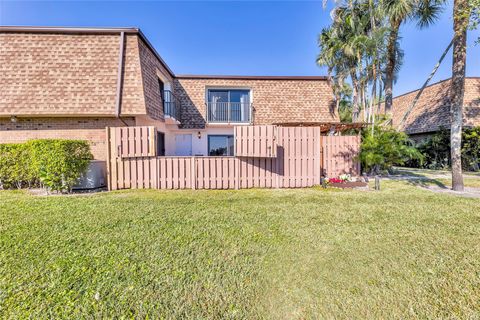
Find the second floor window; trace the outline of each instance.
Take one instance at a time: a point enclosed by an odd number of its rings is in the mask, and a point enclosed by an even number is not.
[[[208,105],[207,112],[208,122],[218,122],[222,123],[237,122],[250,122],[250,113],[251,109],[250,98],[250,90],[244,89],[208,89]]]

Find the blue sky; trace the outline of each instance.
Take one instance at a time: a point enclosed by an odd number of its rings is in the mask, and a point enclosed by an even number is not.
[[[269,2],[255,1],[221,1],[167,2],[163,1],[135,2],[92,1],[76,2],[67,1],[47,2],[28,2],[0,0],[0,25],[96,26],[139,26],[173,71],[178,74],[229,74],[252,75],[326,75],[326,70],[316,66],[315,59],[318,53],[317,36],[321,29],[330,23],[329,10],[323,9],[321,1],[273,1]],[[428,75],[451,38],[452,34],[451,3],[449,4],[435,26],[420,31],[412,23],[402,26],[402,47],[405,52],[405,62],[394,90],[396,95],[418,88]],[[480,45],[473,46],[473,38],[479,36],[479,31],[470,32],[467,67],[467,75],[480,77]],[[434,79],[439,80],[450,77],[451,71],[451,52],[445,60]]]

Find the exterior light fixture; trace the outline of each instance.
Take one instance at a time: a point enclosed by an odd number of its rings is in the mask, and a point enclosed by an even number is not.
[[[201,139],[201,133],[199,130],[197,134],[198,139]]]
[[[10,120],[12,123],[16,123],[18,120],[16,116],[14,115],[12,115],[10,119]]]

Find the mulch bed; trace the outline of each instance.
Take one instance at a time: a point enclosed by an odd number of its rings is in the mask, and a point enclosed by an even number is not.
[[[365,182],[361,182],[357,181],[355,182],[351,182],[333,183],[329,183],[328,186],[345,189],[346,188],[363,188],[368,187],[368,184]]]

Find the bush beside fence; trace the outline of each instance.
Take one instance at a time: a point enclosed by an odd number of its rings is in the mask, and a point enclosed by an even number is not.
[[[70,191],[72,187],[86,170],[90,161],[93,157],[90,151],[89,145],[87,141],[75,140],[68,140],[46,139],[44,140],[32,140],[24,143],[12,144],[0,144],[0,186],[5,189],[10,188],[36,187],[41,186],[53,191]]]

